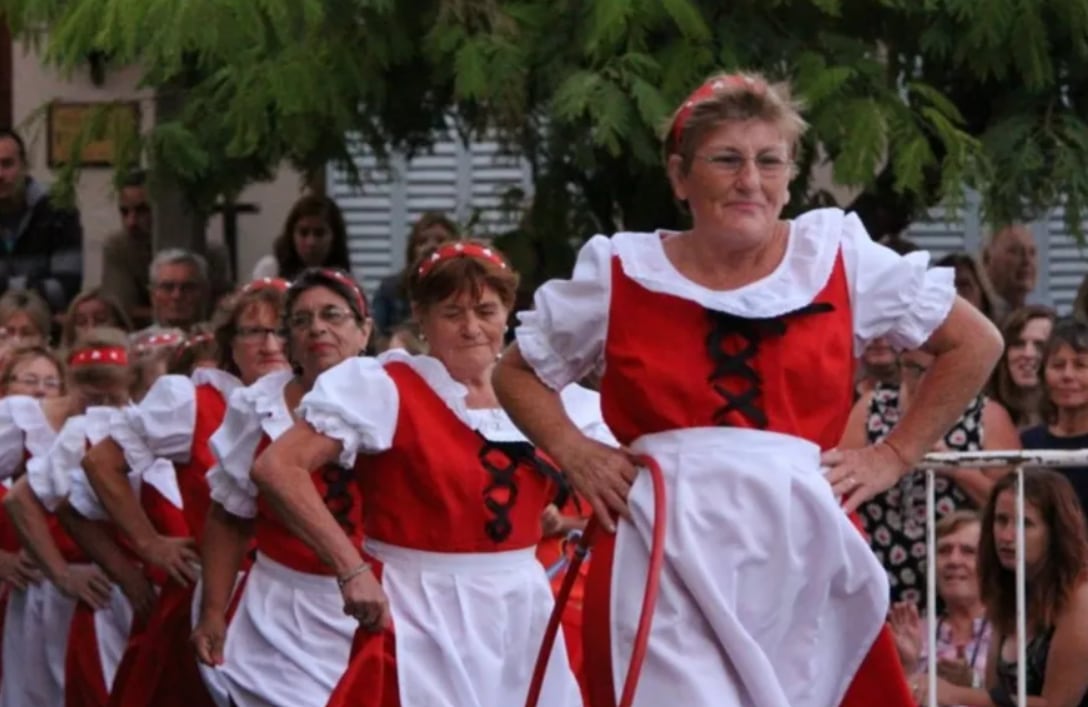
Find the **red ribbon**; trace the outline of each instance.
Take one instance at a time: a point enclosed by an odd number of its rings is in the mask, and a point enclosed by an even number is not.
[[[489,262],[504,270],[508,268],[507,263],[497,251],[489,247],[471,243],[456,242],[444,245],[435,250],[430,256],[425,259],[418,269],[419,278],[425,278],[433,269],[436,265],[444,261],[460,257],[471,257]]]
[[[70,368],[93,365],[105,365],[128,366],[128,351],[123,347],[99,347],[82,349],[71,354],[68,360],[68,364]]]
[[[272,289],[281,292],[285,292],[288,288],[290,284],[287,280],[280,278],[265,277],[252,280],[243,287],[241,294],[245,295],[254,292],[266,289]]]
[[[364,317],[368,316],[368,308],[365,296],[355,280],[341,271],[329,268],[324,268],[320,270],[323,275],[342,284],[350,290],[354,297],[360,313]]]
[[[762,94],[766,91],[766,85],[763,81],[735,74],[713,77],[697,88],[682,104],[674,118],[670,131],[674,144],[679,143],[683,131],[695,107],[699,104],[713,98],[719,92],[729,89]]]

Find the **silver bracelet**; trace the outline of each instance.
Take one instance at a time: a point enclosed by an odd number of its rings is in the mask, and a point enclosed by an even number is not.
[[[371,570],[371,564],[363,560],[362,564],[352,570],[341,576],[337,577],[337,585],[342,590],[347,583],[357,576]]]

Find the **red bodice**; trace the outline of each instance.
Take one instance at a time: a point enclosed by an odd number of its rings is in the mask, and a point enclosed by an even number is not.
[[[804,438],[826,450],[838,444],[851,408],[854,358],[852,316],[844,264],[840,253],[827,284],[810,305],[795,312],[768,319],[748,319],[706,309],[698,303],[677,296],[650,291],[625,275],[619,257],[613,257],[611,299],[605,351],[605,372],[600,386],[605,423],[625,445],[643,435],[685,428],[726,426],[768,430]]]

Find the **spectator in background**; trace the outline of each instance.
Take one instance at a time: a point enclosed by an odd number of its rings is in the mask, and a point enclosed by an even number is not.
[[[136,327],[143,328],[154,323],[151,284],[149,274],[153,256],[153,215],[146,180],[146,173],[137,169],[125,176],[118,188],[118,208],[122,223],[122,230],[108,237],[103,246],[102,291],[120,303]],[[232,279],[226,252],[222,245],[209,243],[207,247],[207,268],[213,294],[230,290]]]
[[[5,332],[6,340],[15,346],[48,346],[51,323],[51,316],[49,306],[41,296],[32,291],[9,291],[0,298],[0,328]]]
[[[1079,450],[1088,449],[1088,324],[1071,319],[1063,319],[1056,324],[1043,352],[1040,411],[1043,423],[1022,431],[1021,440],[1025,449],[1050,449]],[[1057,471],[1068,477],[1083,507],[1088,509],[1088,466],[1058,468]]]
[[[955,272],[955,285],[958,295],[973,305],[995,323],[1000,324],[995,318],[998,298],[986,273],[975,257],[965,252],[958,252],[946,255],[934,264],[939,267],[953,267]]]
[[[260,259],[254,268],[252,279],[277,278],[292,280],[303,270],[309,267],[325,267],[337,269],[350,273],[351,265],[348,251],[346,225],[341,211],[335,201],[325,196],[307,195],[296,201],[287,216],[283,231],[274,242],[273,253]]]
[[[945,516],[936,526],[936,588],[943,610],[939,610],[936,628],[938,675],[950,683],[965,687],[980,687],[984,684],[991,633],[991,626],[985,615],[985,608],[981,600],[977,566],[977,556],[980,537],[980,516],[973,511],[961,510]],[[901,602],[891,607],[890,622],[903,665],[916,696],[924,705],[925,674],[929,652],[928,639],[928,618],[921,617],[915,603]]]
[[[127,333],[133,330],[131,321],[121,306],[111,297],[103,293],[102,288],[94,288],[78,295],[69,306],[62,329],[60,345],[64,348],[71,347],[79,334],[100,327],[110,327],[120,329]]]
[[[3,255],[0,265],[0,293],[15,290],[33,290],[41,295],[54,313],[63,311],[81,288],[83,263],[82,232],[78,210],[60,208],[53,203],[45,187],[27,174],[27,158],[25,144],[17,132],[9,128],[0,128],[0,251]]]
[[[1037,277],[1036,246],[1033,234],[1027,226],[1022,224],[1013,224],[1001,228],[992,233],[983,252],[983,264],[998,297],[995,309],[995,321],[1003,322],[1008,313],[1025,305],[1027,296],[1035,288]]]
[[[149,267],[153,327],[176,328],[187,331],[195,324],[204,320],[211,296],[206,261],[200,255],[180,249],[168,249],[157,254]]]
[[[459,230],[455,223],[443,214],[435,212],[428,212],[423,214],[411,229],[406,247],[405,266],[400,272],[389,275],[382,280],[373,301],[373,316],[375,328],[380,336],[388,337],[394,328],[411,317],[411,312],[406,289],[408,273],[421,256],[428,251],[447,241],[456,240],[459,235]]]
[[[1043,352],[1051,332],[1056,314],[1052,309],[1038,305],[1031,305],[1015,310],[1006,317],[1002,330],[1005,346],[1005,353],[992,374],[988,394],[1007,409],[1017,427],[1022,428],[1039,424],[1042,420],[1040,413],[1041,390],[1040,385],[1040,369],[1043,359]]]
[[[855,401],[862,396],[870,393],[880,384],[896,386],[899,381],[899,356],[887,340],[883,337],[875,337],[866,347],[861,356],[859,369],[860,375],[855,387]]]

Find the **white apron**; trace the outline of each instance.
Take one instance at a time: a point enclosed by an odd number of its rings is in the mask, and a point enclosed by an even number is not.
[[[132,624],[133,614],[132,606],[118,585],[113,585],[109,602],[105,608],[95,612],[94,617],[95,631],[100,663],[106,688],[110,691],[119,666],[127,646]]]
[[[364,550],[383,563],[382,582],[392,612],[400,703],[406,707],[518,707],[524,704],[541,641],[554,604],[545,572],[535,556],[535,548],[493,553],[437,553],[414,550],[367,539]],[[556,642],[541,695],[540,707],[580,707],[583,703],[560,635]]]
[[[343,600],[335,578],[299,572],[258,553],[245,585],[238,608],[230,623],[224,650],[224,664],[220,670],[230,696],[238,707],[324,707],[347,667],[357,621],[343,612]]]
[[[889,594],[886,576],[862,537],[843,512],[822,473],[817,446],[799,438],[768,432],[728,428],[698,428],[647,435],[633,442],[632,451],[656,458],[666,479],[668,517],[665,562],[648,650],[635,700],[636,707],[831,707],[839,704],[885,620]],[[612,681],[618,698],[628,666],[641,607],[653,528],[653,495],[650,473],[643,471],[635,481],[629,499],[633,519],[618,526],[611,578]]]

